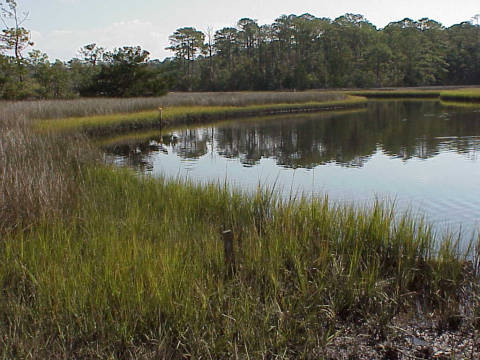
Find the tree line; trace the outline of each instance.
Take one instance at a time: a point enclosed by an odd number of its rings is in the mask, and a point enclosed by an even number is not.
[[[8,0],[0,4],[2,13],[0,17],[4,27],[0,35],[0,99],[61,98],[107,96],[112,97],[157,96],[169,91],[220,91],[310,89],[356,87],[360,88],[394,86],[463,85],[480,83],[480,14],[470,20],[447,28],[435,21],[426,18],[415,21],[407,19],[391,23],[379,30],[362,15],[346,14],[333,20],[309,15],[282,15],[271,24],[259,25],[255,19],[244,18],[238,21],[235,27],[228,27],[215,31],[210,28],[203,32],[191,27],[178,28],[169,38],[169,48],[175,55],[162,61],[151,60],[149,52],[138,46],[124,46],[110,51],[94,43],[86,45],[77,51],[77,56],[67,62],[59,60],[50,61],[47,54],[33,48],[30,33],[23,25],[29,14],[19,12],[16,0]]]
[[[448,85],[480,84],[480,14],[470,20],[447,28],[436,21],[426,18],[415,21],[407,19],[391,23],[379,30],[362,15],[346,14],[335,19],[321,18],[308,14],[298,15],[282,15],[271,24],[260,26],[255,19],[244,18],[238,21],[235,27],[228,27],[215,31],[209,30],[201,32],[190,26],[176,30],[169,38],[174,57],[166,64],[166,68],[178,79],[174,89],[209,91],[305,89],[325,88]]]
[[[149,53],[138,46],[133,47],[127,46],[115,49],[111,52],[102,52],[104,49],[93,43],[82,48],[79,52],[83,52],[86,56],[73,59],[67,62],[59,61],[49,62],[47,54],[34,50],[28,53],[28,57],[16,59],[15,57],[0,55],[0,98],[12,100],[25,99],[59,99],[72,98],[80,96],[89,97],[96,97],[101,96],[112,97],[155,96],[163,95],[173,84],[171,80],[158,66],[158,62],[148,60]],[[97,59],[95,53],[100,51],[102,56]]]

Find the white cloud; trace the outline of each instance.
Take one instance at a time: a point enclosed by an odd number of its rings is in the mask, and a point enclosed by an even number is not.
[[[112,51],[114,47],[129,46],[140,46],[151,53],[151,58],[162,58],[172,55],[163,49],[168,46],[168,36],[160,30],[160,26],[149,21],[142,21],[138,19],[133,19],[128,21],[115,22],[108,26],[101,28],[76,31],[57,30],[53,31],[48,34],[41,34],[35,35],[36,46],[34,47],[50,55],[50,59],[59,58],[63,60],[69,60],[76,55],[77,50],[87,44],[95,43]]]
[[[52,34],[55,35],[70,34],[71,32],[72,31],[62,30],[56,30],[52,31]]]
[[[82,0],[56,0],[59,2],[57,3],[64,4],[77,4],[82,3]]]
[[[32,40],[32,41],[36,41],[42,37],[42,33],[34,30],[31,30],[30,32]]]
[[[156,32],[152,31],[150,34],[151,37],[160,38],[166,37],[165,36],[165,34],[163,33]]]

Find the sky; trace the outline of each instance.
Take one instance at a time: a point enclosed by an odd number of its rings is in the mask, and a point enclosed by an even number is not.
[[[29,11],[29,17],[23,26],[31,31],[34,48],[48,54],[51,61],[58,59],[65,61],[77,56],[77,50],[85,45],[93,43],[111,50],[116,47],[127,46],[140,46],[151,53],[151,59],[162,59],[174,55],[164,47],[169,46],[168,38],[176,29],[184,27],[193,27],[201,31],[211,28],[217,30],[227,26],[234,26],[239,19],[246,18],[257,19],[260,25],[270,24],[282,14],[300,14],[309,13],[317,17],[325,17],[334,19],[346,13],[362,14],[378,28],[384,28],[388,23],[408,18],[416,20],[426,17],[437,21],[448,27],[469,20],[475,15],[480,13],[480,0],[474,0],[370,0],[366,1],[336,0],[173,0],[17,0],[19,11]]]

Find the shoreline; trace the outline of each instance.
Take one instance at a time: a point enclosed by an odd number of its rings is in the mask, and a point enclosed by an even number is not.
[[[288,104],[276,104],[241,106],[205,107],[194,106],[176,107],[169,107],[162,109],[162,119],[160,119],[159,110],[145,111],[133,113],[126,113],[59,119],[41,120],[37,121],[37,128],[41,131],[56,131],[62,133],[82,132],[91,135],[106,135],[121,131],[140,129],[146,129],[161,126],[178,126],[196,124],[202,124],[222,120],[256,116],[292,113],[313,112],[352,109],[367,106],[367,99],[350,95],[347,99],[336,101],[315,102]]]

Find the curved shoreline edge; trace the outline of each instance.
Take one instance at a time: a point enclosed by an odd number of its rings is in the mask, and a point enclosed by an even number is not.
[[[144,111],[135,113],[106,115],[45,120],[39,120],[36,127],[42,131],[50,131],[64,133],[81,132],[91,135],[107,135],[120,131],[153,128],[160,126],[176,126],[206,123],[221,120],[262,115],[274,115],[278,114],[340,110],[364,107],[368,102],[367,98],[355,96],[348,96],[345,100],[320,102],[313,102],[289,104],[276,104],[245,106],[204,106],[172,107],[163,109],[162,120],[158,110]]]
[[[480,90],[476,88],[471,89],[464,89],[444,91],[445,90],[369,90],[347,91],[346,94],[357,96],[363,96],[372,99],[392,99],[396,98],[411,99],[436,99],[444,101],[453,101],[461,103],[476,103],[480,102]]]

